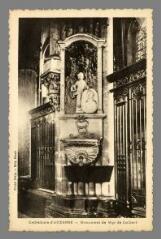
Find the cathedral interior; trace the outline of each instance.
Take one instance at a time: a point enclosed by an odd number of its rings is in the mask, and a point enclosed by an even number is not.
[[[20,18],[19,23],[19,41],[18,90],[19,103],[18,162],[18,205],[19,217],[37,218],[54,217],[88,218],[93,217],[146,217],[146,92],[146,22],[144,18]]]

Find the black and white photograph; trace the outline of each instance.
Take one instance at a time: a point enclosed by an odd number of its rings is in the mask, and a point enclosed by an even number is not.
[[[106,231],[129,230],[140,231],[152,230],[152,166],[153,162],[152,145],[152,114],[153,110],[152,93],[152,10],[148,9],[104,10],[72,10],[10,10],[10,24],[9,31],[10,37],[9,66],[10,113],[9,168],[10,198],[9,202],[10,214],[10,230],[22,231]]]

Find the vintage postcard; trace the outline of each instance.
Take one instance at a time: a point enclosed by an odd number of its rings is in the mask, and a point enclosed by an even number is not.
[[[152,49],[153,45],[152,30],[152,9],[109,9],[105,10],[97,9],[68,9],[50,10],[10,10],[9,15],[9,230],[14,231],[133,231],[151,231],[153,227],[153,161],[152,130],[153,98]]]

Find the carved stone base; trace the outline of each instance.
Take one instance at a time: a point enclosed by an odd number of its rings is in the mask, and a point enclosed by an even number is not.
[[[52,199],[52,212],[53,212],[52,216],[58,215],[56,216],[59,217],[77,218],[96,217],[97,215],[97,208],[98,200],[97,198],[89,199],[81,196],[76,198],[74,197],[61,197],[54,196]]]

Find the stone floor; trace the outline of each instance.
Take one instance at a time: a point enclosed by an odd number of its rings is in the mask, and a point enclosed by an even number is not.
[[[124,217],[128,218],[137,217],[146,217],[134,212],[133,214],[126,209],[122,210],[118,210],[117,203],[115,200],[108,199],[104,201],[99,199],[91,200],[86,199],[85,202],[83,198],[75,200],[71,198],[56,196],[56,195],[38,190],[34,190],[28,189],[30,190],[25,190],[19,194],[19,201],[18,199],[19,210],[18,217],[21,218],[119,218]]]

